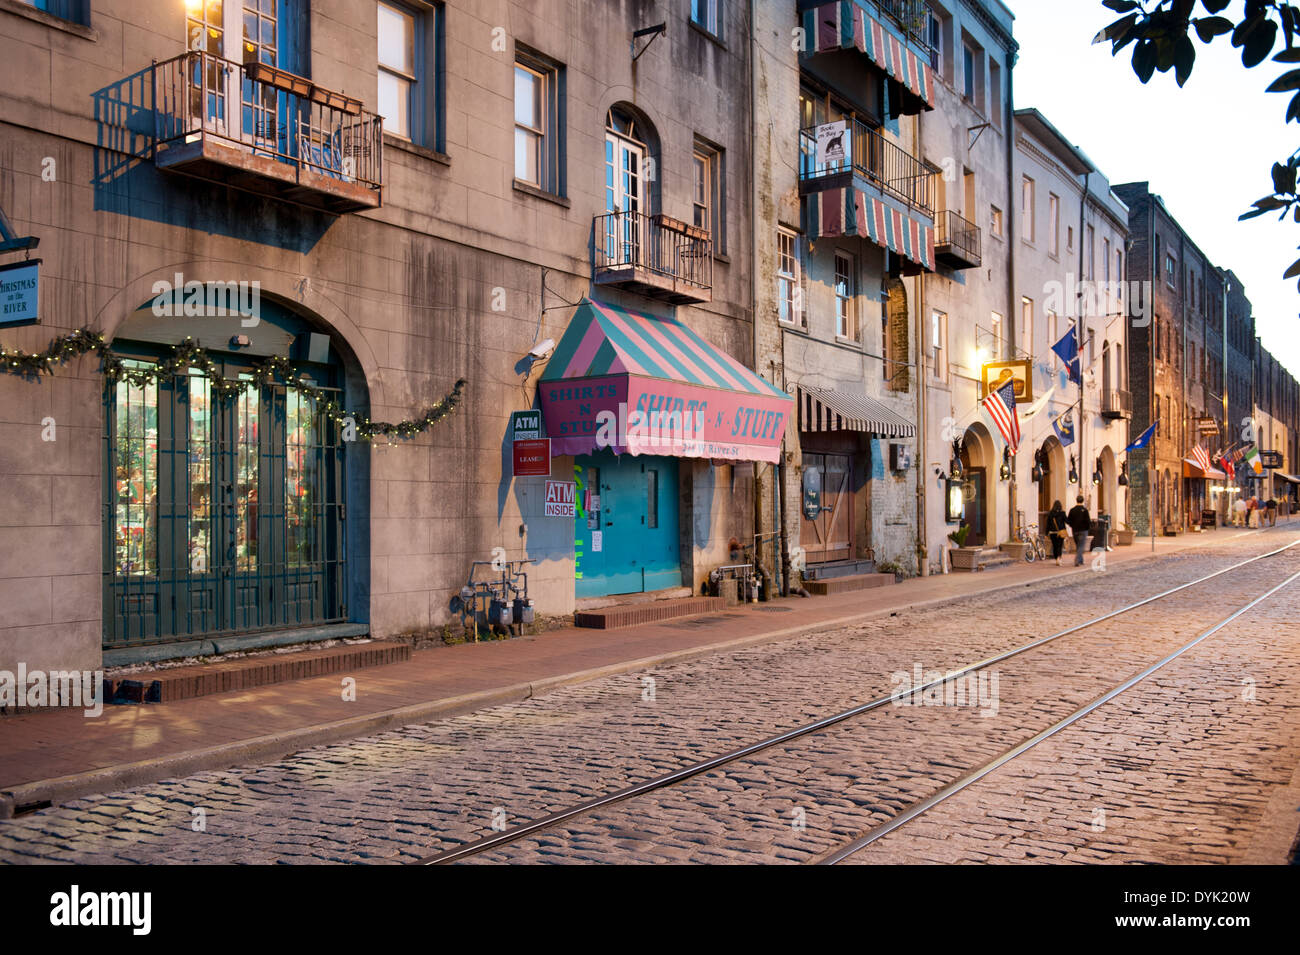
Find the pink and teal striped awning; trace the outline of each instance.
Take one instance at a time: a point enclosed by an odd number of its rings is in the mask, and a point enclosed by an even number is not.
[[[917,213],[905,211],[886,201],[854,187],[842,187],[809,194],[805,197],[806,228],[809,239],[856,234],[896,253],[928,271],[935,270],[934,229],[933,222]]]
[[[919,100],[916,109],[903,109],[906,114],[934,108],[935,85],[932,67],[903,37],[901,31],[854,0],[836,0],[804,11],[803,22],[809,49],[812,53],[854,48],[866,54],[890,77],[897,81]]]
[[[675,320],[647,315],[596,301],[583,300],[550,359],[538,387],[553,454],[586,454],[604,447],[622,453],[776,462],[779,457],[781,440],[793,408],[793,398],[699,336],[694,330]]]

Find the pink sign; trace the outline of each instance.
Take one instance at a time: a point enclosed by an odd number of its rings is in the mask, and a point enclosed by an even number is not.
[[[794,406],[791,398],[731,391],[631,375],[614,376],[542,382],[541,402],[555,454],[585,454],[604,448],[623,453],[745,461],[777,462],[782,437]]]

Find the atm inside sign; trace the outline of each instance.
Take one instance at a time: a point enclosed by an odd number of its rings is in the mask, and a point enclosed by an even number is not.
[[[547,485],[544,515],[550,517],[576,517],[576,482],[548,481]]]

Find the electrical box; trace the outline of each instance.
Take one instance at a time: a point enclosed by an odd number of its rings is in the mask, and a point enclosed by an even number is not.
[[[907,471],[912,465],[912,451],[909,446],[902,444],[895,443],[890,445],[890,464],[891,470],[898,471]]]

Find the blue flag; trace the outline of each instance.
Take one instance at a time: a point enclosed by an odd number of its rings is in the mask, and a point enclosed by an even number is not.
[[[1067,367],[1070,381],[1081,383],[1081,378],[1078,341],[1075,326],[1071,326],[1064,336],[1051,347],[1053,351]]]
[[[1071,413],[1068,409],[1052,421],[1053,428],[1062,446],[1065,447],[1073,443],[1074,439],[1074,427]]]
[[[1147,447],[1153,435],[1158,424],[1158,420],[1150,426],[1136,439],[1125,448],[1123,453]]]

